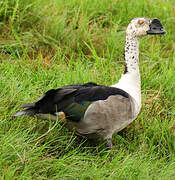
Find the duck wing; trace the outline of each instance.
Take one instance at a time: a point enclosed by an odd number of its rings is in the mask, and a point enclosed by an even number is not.
[[[104,100],[108,98],[109,96],[114,95],[121,95],[126,98],[130,97],[129,96],[126,92],[118,88],[99,85],[89,82],[91,83],[81,84],[76,84],[60,87],[62,88],[56,89],[52,89],[46,92],[37,102],[29,104],[23,105],[23,107],[27,107],[27,109],[14,114],[14,117],[23,115],[48,114],[54,114],[57,112],[63,111],[65,114],[67,119],[77,122],[80,121],[90,104],[91,104],[96,101],[100,100]]]

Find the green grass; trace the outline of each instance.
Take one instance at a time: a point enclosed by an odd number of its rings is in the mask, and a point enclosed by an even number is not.
[[[59,0],[55,1],[39,0],[0,0],[0,178],[5,179],[82,179],[86,180],[103,179],[175,179],[175,67],[175,36],[174,32],[175,24],[175,0],[149,0],[145,1],[113,0],[90,0],[86,1],[76,0]],[[164,25],[168,33],[164,36],[150,36],[142,39],[140,46],[140,67],[142,79],[142,110],[138,118],[129,126],[119,133],[113,136],[113,142],[114,146],[112,152],[106,152],[103,144],[92,145],[84,140],[80,140],[72,133],[60,125],[59,120],[55,122],[41,120],[29,117],[23,117],[12,119],[12,114],[16,112],[22,104],[36,100],[47,90],[71,83],[83,83],[91,81],[107,85],[113,84],[118,81],[123,70],[123,54],[126,26],[133,17],[145,16],[151,18],[158,17]]]

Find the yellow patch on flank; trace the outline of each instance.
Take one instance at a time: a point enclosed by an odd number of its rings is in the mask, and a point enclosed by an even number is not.
[[[64,112],[60,112],[59,114],[59,118],[64,119],[66,119],[66,116]]]

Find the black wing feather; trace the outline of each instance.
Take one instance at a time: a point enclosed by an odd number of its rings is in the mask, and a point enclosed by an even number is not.
[[[121,95],[127,98],[129,97],[128,93],[127,93],[124,91],[120,89],[113,87],[101,86],[97,86],[95,87],[90,87],[79,89],[80,90],[76,93],[75,97],[75,101],[77,102],[86,101],[93,101],[104,100],[108,98],[109,96],[114,95]]]
[[[74,103],[91,102],[97,101],[100,100],[104,100],[108,98],[109,96],[114,95],[121,95],[128,99],[129,95],[129,94],[121,89],[118,88],[105,86],[96,84],[97,83],[88,82],[90,83],[82,84],[76,84],[64,86],[58,89],[52,89],[46,92],[37,102],[33,103],[31,107],[25,110],[25,111],[30,110],[34,111],[35,114],[40,113],[49,114],[47,113],[53,114],[57,112],[62,111],[66,113],[66,108],[72,104]],[[24,105],[23,107],[28,107]]]
[[[64,86],[58,89],[54,89],[47,91],[44,97],[37,102],[36,101],[35,106],[39,111],[39,113],[54,113],[60,111],[64,111],[65,108],[74,102],[79,103],[83,101],[88,101],[92,102],[100,100],[104,100],[108,98],[109,96],[114,95],[121,95],[127,98],[129,97],[128,93],[120,89],[113,87],[104,86],[95,84],[96,83],[89,83],[81,85],[80,84]]]

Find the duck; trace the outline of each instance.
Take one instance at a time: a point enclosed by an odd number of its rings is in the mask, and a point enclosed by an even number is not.
[[[142,37],[149,35],[166,34],[162,24],[158,18],[150,19],[145,17],[133,18],[127,27],[124,52],[124,56],[125,66],[124,71],[119,80],[116,84],[109,86],[101,85],[93,82],[89,82],[84,84],[73,84],[60,87],[57,89],[53,89],[49,90],[35,102],[25,104],[20,107],[24,109],[12,115],[14,118],[25,115],[30,116],[35,116],[41,119],[50,120],[48,119],[55,120],[59,118],[64,118],[66,127],[70,130],[74,130],[77,134],[91,139],[92,137],[96,139],[99,138],[105,142],[107,150],[112,148],[112,137],[114,133],[117,133],[134,121],[137,117],[141,108],[141,81],[139,67],[139,42]]]

